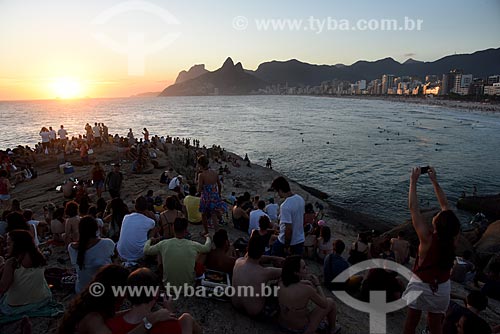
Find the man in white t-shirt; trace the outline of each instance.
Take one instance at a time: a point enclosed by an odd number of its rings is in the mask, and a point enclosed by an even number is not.
[[[67,138],[67,131],[65,130],[63,125],[61,125],[59,131],[58,129],[58,134],[60,138],[60,139],[65,141]]]
[[[120,236],[117,245],[117,250],[120,257],[124,262],[124,266],[134,266],[144,255],[143,249],[145,244],[149,237],[149,233],[155,228],[155,221],[145,215],[147,208],[147,199],[143,196],[136,198],[135,207],[136,212],[125,216],[123,220],[120,232]]]
[[[178,176],[172,178],[169,184],[169,189],[174,191],[182,195],[184,195],[183,187],[182,185],[183,177],[182,175],[178,175]]]
[[[55,129],[54,131],[52,127],[49,127],[49,139],[51,142],[56,140],[56,134]]]
[[[100,127],[97,122],[95,122],[95,126],[92,128],[93,132],[94,139],[96,144],[96,146],[101,146],[101,131]]]
[[[269,200],[269,204],[266,206],[264,210],[268,215],[272,223],[277,223],[278,219],[278,217],[279,205],[274,202],[274,198],[270,198]]]
[[[258,203],[258,209],[251,211],[249,215],[249,225],[248,234],[251,235],[253,230],[259,230],[259,220],[261,216],[268,216],[263,210],[265,207],[265,201],[261,200]]]
[[[280,197],[285,199],[280,208],[280,219],[279,228],[280,230],[278,238],[273,245],[270,255],[286,257],[288,255],[302,255],[305,238],[303,225],[305,208],[305,201],[301,196],[293,193],[288,182],[284,177],[280,176],[273,180],[271,188],[278,192]]]

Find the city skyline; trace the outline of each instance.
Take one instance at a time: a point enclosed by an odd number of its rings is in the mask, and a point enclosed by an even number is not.
[[[35,1],[16,2],[7,0],[0,2],[0,100],[45,99],[60,97],[111,97],[128,96],[149,91],[159,91],[174,82],[179,71],[188,69],[195,64],[205,64],[208,70],[216,70],[227,56],[242,62],[244,68],[254,70],[264,61],[297,59],[312,64],[352,64],[360,60],[373,61],[389,57],[401,62],[411,58],[421,61],[433,61],[448,55],[468,53],[500,46],[494,32],[500,30],[500,2],[485,0],[472,3],[447,1],[436,4],[430,1],[421,2],[417,5],[382,3],[363,1],[345,5],[338,1],[318,1],[298,5],[278,0],[270,4],[261,1],[243,4],[226,1],[219,2],[217,7],[200,1],[166,4],[160,1],[93,1],[83,4],[59,1],[39,3]],[[147,47],[159,39],[161,43],[154,50],[141,53],[143,64],[137,62],[131,67],[131,57],[119,47],[130,42],[135,37]],[[395,20],[397,25],[394,31],[382,30],[383,20]],[[375,24],[377,29],[360,31],[359,20]],[[412,29],[401,29],[406,19],[416,24]],[[163,11],[168,14],[163,16],[153,15]],[[420,31],[415,28],[419,20],[421,24]],[[345,22],[352,26],[345,30]]]

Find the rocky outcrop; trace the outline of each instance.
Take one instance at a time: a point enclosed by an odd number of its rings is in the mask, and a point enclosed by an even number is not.
[[[473,196],[463,197],[457,200],[457,208],[468,211],[474,213],[481,212],[487,216],[491,220],[495,220],[500,219],[500,194],[495,195],[481,196]]]
[[[187,71],[184,70],[179,73],[175,83],[176,84],[193,79],[202,75],[208,72],[209,71],[205,69],[205,65],[203,64],[197,64],[199,65],[194,65]]]
[[[493,223],[489,225],[479,241],[474,245],[476,252],[481,259],[484,260],[490,257],[495,254],[500,253],[500,220],[498,220]]]
[[[166,88],[159,96],[186,96],[209,95],[243,95],[255,93],[260,89],[266,87],[267,83],[248,73],[243,68],[241,63],[234,64],[231,58],[227,58],[222,67],[213,72],[208,72],[192,79],[174,84]]]

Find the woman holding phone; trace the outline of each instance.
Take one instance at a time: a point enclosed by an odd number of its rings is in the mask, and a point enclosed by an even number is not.
[[[450,273],[455,255],[455,249],[460,230],[460,223],[454,212],[450,210],[446,196],[438,183],[435,168],[429,167],[427,168],[414,168],[411,173],[409,195],[409,207],[412,218],[412,222],[420,242],[414,268],[414,275],[411,279],[402,297],[407,300],[408,310],[404,331],[405,334],[414,334],[421,317],[422,311],[427,312],[428,327],[431,334],[442,333],[442,321],[449,304],[451,287],[450,282]],[[441,209],[433,218],[431,227],[427,224],[419,209],[417,194],[417,181],[422,173],[422,169],[428,173]],[[417,298],[410,298],[420,293]]]

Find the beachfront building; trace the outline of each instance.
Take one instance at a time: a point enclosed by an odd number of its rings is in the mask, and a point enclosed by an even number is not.
[[[465,74],[459,73],[455,75],[455,79],[454,86],[451,92],[454,93],[461,95],[468,95],[470,86],[473,80],[473,75],[471,74]]]
[[[500,96],[500,81],[499,83],[495,83],[492,85],[490,85],[484,86],[484,95],[496,96]]]

